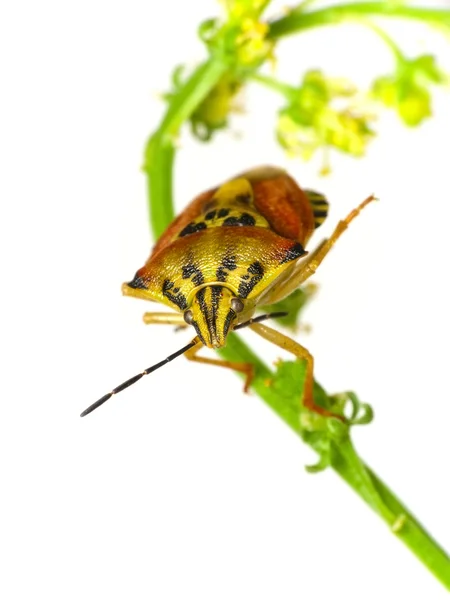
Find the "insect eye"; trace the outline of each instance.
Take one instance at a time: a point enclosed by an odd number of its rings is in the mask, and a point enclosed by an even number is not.
[[[234,312],[238,313],[243,311],[244,309],[244,304],[241,299],[234,297],[236,298],[232,298],[231,303],[231,307]]]
[[[187,324],[192,324],[193,318],[193,314],[192,310],[187,310],[184,314],[184,319]]]

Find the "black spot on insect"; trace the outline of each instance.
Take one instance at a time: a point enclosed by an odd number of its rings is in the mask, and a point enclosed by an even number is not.
[[[251,281],[247,282],[241,282],[238,289],[238,293],[241,298],[247,298],[249,294],[250,294],[257,282],[254,283]]]
[[[254,217],[247,213],[243,213],[240,218],[240,223],[245,226],[254,226],[256,222],[254,218]]]
[[[218,218],[222,218],[227,217],[230,211],[230,210],[226,208],[222,208],[218,211],[217,216]]]
[[[227,255],[229,256],[224,256],[221,263],[217,269],[216,273],[216,277],[217,281],[224,282],[228,276],[228,272],[236,269],[237,267],[236,256],[231,256]]]
[[[264,269],[260,262],[256,261],[249,266],[247,270],[252,276],[242,276],[240,286],[239,284],[238,293],[241,298],[246,298],[251,293],[254,288],[263,277],[264,273]]]
[[[223,226],[254,226],[256,222],[253,216],[247,213],[244,213],[238,217],[232,216],[224,220]]]
[[[222,266],[227,269],[230,270],[235,270],[237,267],[236,256],[225,256],[222,261]]]
[[[179,294],[177,293],[181,290],[180,289],[179,287],[175,287],[174,289],[173,287],[173,293],[175,294]]]
[[[214,209],[213,211],[207,212],[205,216],[205,220],[210,220],[214,219],[216,215],[216,211]]]
[[[128,282],[127,285],[132,288],[135,289],[148,289],[148,286],[145,280],[141,277],[136,274],[132,281]]]
[[[236,197],[236,201],[242,204],[249,205],[251,202],[251,198],[250,194],[241,194],[237,196]]]
[[[200,285],[204,283],[204,278],[202,272],[199,268],[192,264],[182,266],[182,279],[189,279],[192,275],[192,282],[196,285]]]
[[[164,296],[168,298],[168,299],[182,310],[185,310],[187,307],[187,302],[186,298],[183,294],[174,292],[179,288],[174,288],[174,283],[169,280],[165,280],[162,287],[162,292]]]
[[[220,282],[225,282],[228,275],[228,271],[223,268],[223,266],[219,266],[216,272],[216,280]]]
[[[184,265],[182,268],[182,277],[183,279],[187,279],[196,271],[196,267],[192,264],[187,264],[189,265]]]
[[[195,275],[192,279],[192,281],[196,286],[201,285],[204,283],[204,278],[202,272],[199,270],[198,269]]]
[[[260,262],[253,262],[248,268],[248,272],[252,274],[263,275],[264,273],[264,269]]]
[[[197,232],[203,230],[207,228],[207,226],[203,221],[196,223],[191,223],[189,224],[180,232],[179,237],[183,237]]]
[[[326,218],[328,213],[328,210],[322,210],[314,209],[314,216],[317,217],[321,217]]]
[[[306,254],[306,252],[303,247],[299,242],[295,243],[291,248],[287,249],[285,255],[281,261],[280,260],[280,264],[285,264],[283,263],[289,262],[298,258]]]
[[[236,217],[232,216],[225,219],[222,225],[225,226],[239,226],[242,224],[238,221],[240,220]]]

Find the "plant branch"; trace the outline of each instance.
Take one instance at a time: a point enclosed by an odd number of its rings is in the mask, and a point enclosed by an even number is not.
[[[375,32],[378,36],[389,48],[393,54],[397,62],[400,63],[404,61],[405,59],[404,55],[399,47],[390,36],[389,36],[379,27],[370,21],[368,19],[364,24]]]
[[[345,436],[341,440],[331,442],[331,467],[385,522],[393,533],[403,542],[449,591],[450,589],[450,558],[439,545],[421,525],[409,510],[374,472],[370,467],[363,463],[356,452],[349,436]],[[266,404],[298,435],[304,439],[314,450],[320,453],[321,449],[316,442],[316,438],[312,437],[310,441],[305,440],[300,418],[300,398],[295,402],[288,402],[267,385],[267,381],[273,376],[272,372],[245,344],[235,333],[229,336],[227,347],[219,351],[221,356],[227,360],[239,362],[249,362],[255,366],[255,378],[251,386]]]
[[[198,67],[184,84],[176,92],[171,99],[167,110],[159,127],[150,138],[145,149],[143,169],[147,176],[148,188],[150,224],[154,236],[157,240],[174,218],[172,180],[177,138],[181,127],[227,70],[227,62],[218,55],[214,55]]]
[[[293,8],[288,15],[270,22],[269,39],[276,39],[318,26],[333,25],[345,21],[357,21],[363,17],[369,17],[398,18],[416,20],[439,29],[450,29],[450,11],[445,9],[438,9],[417,7],[400,4],[395,4],[384,2],[353,2],[307,12]]]
[[[314,429],[314,416],[301,408],[299,387],[286,395],[270,383],[275,374],[234,334],[230,334],[226,348],[219,351],[225,359],[235,362],[249,362],[254,366],[255,372],[252,388],[288,426],[319,454],[321,460],[314,470],[330,465],[386,523],[394,534],[399,537],[444,586],[450,590],[450,558],[425,530],[405,506],[368,466],[364,464],[353,447],[348,426],[335,419],[319,417],[321,429]],[[177,86],[170,98],[167,110],[159,127],[150,138],[146,147],[143,168],[147,176],[152,232],[157,239],[174,218],[172,191],[173,171],[177,138],[181,128],[224,75],[231,72],[232,57],[223,55],[216,49],[206,61],[197,68],[185,82]],[[362,24],[370,17],[396,17],[414,19],[436,27],[450,27],[450,11],[391,4],[384,2],[356,2],[305,12],[312,2],[307,0],[287,15],[270,23],[269,37],[273,40],[313,27],[333,24],[347,20],[357,20]],[[292,94],[292,88],[269,77],[248,72],[245,78],[252,79],[286,95]],[[330,400],[316,383],[315,393]],[[389,39],[382,35],[396,52]],[[302,363],[294,363],[302,370]]]
[[[249,80],[253,81],[265,86],[267,88],[279,93],[285,97],[289,98],[297,92],[296,88],[288,84],[282,82],[270,76],[265,75],[257,73],[253,73],[253,74],[249,76]]]

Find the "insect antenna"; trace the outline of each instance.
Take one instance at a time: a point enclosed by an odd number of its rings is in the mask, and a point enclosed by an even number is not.
[[[142,372],[127,380],[115,388],[110,392],[95,402],[82,412],[79,416],[83,417],[92,412],[108,400],[114,395],[122,391],[135,383],[144,376],[149,374],[173,360],[197,344],[198,340],[196,337],[194,340],[179,350],[167,357],[163,360],[146,369]]]
[[[289,312],[279,311],[280,312],[267,313],[254,318],[252,318],[234,327],[234,331],[247,327],[255,323],[259,323],[259,322],[267,320],[271,318],[278,318],[287,316]]]

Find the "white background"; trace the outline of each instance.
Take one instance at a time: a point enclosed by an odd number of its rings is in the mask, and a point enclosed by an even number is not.
[[[308,476],[303,467],[316,457],[255,395],[245,396],[235,375],[180,359],[134,386],[85,419],[77,417],[81,410],[117,384],[187,343],[190,332],[174,334],[171,328],[147,328],[140,322],[145,303],[120,296],[120,287],[144,262],[152,246],[147,221],[145,181],[140,169],[143,144],[163,112],[157,94],[167,89],[169,71],[182,60],[194,65],[204,54],[195,34],[198,22],[220,11],[214,1],[49,2],[5,2],[1,10],[1,246],[2,266],[1,507],[2,597],[6,599],[257,599],[418,597],[432,599],[448,595],[386,527],[332,471]],[[363,160],[332,156],[333,174],[325,180],[318,177],[319,159],[308,164],[288,160],[273,140],[273,120],[279,99],[260,88],[250,88],[245,99],[246,113],[233,121],[233,133],[223,134],[206,147],[183,135],[175,182],[179,209],[202,190],[246,168],[266,162],[285,166],[303,185],[325,191],[331,202],[330,216],[314,243],[330,232],[337,220],[373,191],[381,198],[354,223],[315,276],[321,292],[305,316],[314,331],[301,339],[316,357],[316,376],[329,392],[353,389],[376,409],[376,422],[353,433],[360,454],[402,498],[443,545],[450,549],[448,340],[450,335],[449,246],[450,95],[441,91],[435,95],[435,117],[416,130],[407,130],[387,113],[379,122],[380,137]],[[350,76],[362,85],[393,67],[390,54],[373,34],[354,25],[311,32],[282,43],[279,52],[280,76],[295,83],[305,70],[318,66],[330,74]],[[396,30],[411,55],[433,51],[450,71],[450,45],[442,36],[404,21]],[[280,353],[246,332],[245,336],[271,362]]]

